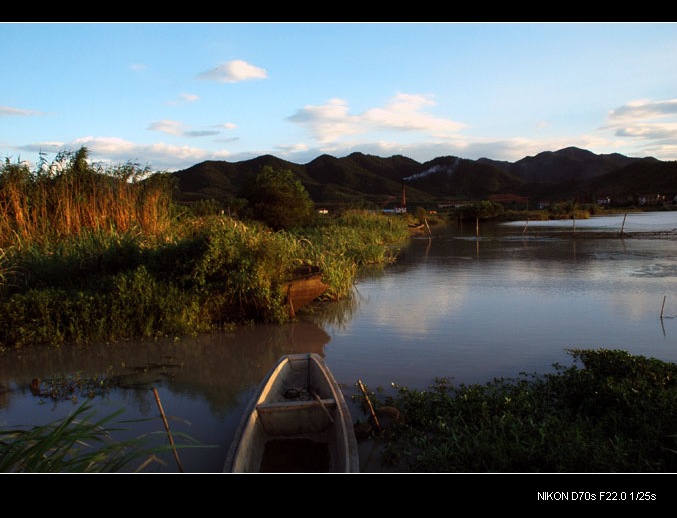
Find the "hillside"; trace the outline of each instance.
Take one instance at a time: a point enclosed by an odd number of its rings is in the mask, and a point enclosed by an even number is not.
[[[204,199],[214,199],[226,207],[236,198],[246,181],[266,166],[292,171],[304,186],[315,203],[326,206],[391,207],[401,204],[404,190],[407,204],[415,205],[462,199],[484,199],[497,194],[516,194],[534,199],[555,201],[575,198],[586,202],[601,196],[623,197],[660,191],[671,196],[677,195],[677,166],[675,162],[664,162],[651,158],[632,158],[616,153],[598,155],[586,150],[571,147],[556,151],[549,151],[526,157],[513,163],[485,158],[473,160],[452,156],[439,157],[424,163],[399,155],[386,158],[356,152],[341,158],[323,154],[306,164],[297,164],[269,155],[238,162],[206,161],[172,174],[177,180],[176,200],[183,203]]]
[[[672,200],[677,193],[677,161],[663,162],[653,159],[645,159],[631,164],[618,170],[594,178],[586,184],[590,192],[596,192],[617,199],[624,197],[634,200],[639,196],[645,195],[656,196],[664,196]]]
[[[589,151],[574,147],[569,147],[554,152],[548,151],[540,153],[535,156],[528,156],[514,163],[504,162],[496,162],[495,166],[520,179],[525,183],[557,184],[573,182],[580,183],[639,161],[648,159],[626,157],[620,154],[595,154]],[[486,159],[479,159],[488,162],[493,162]]]

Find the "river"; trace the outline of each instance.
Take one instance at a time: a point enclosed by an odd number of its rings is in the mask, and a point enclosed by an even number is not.
[[[568,348],[613,348],[676,363],[677,357],[677,211],[613,216],[576,221],[465,225],[452,224],[400,245],[398,262],[360,275],[351,299],[315,307],[288,325],[256,325],[229,333],[169,338],[148,342],[128,342],[51,348],[31,347],[0,353],[0,428],[40,425],[64,417],[88,399],[98,419],[121,408],[119,441],[149,433],[149,444],[166,444],[167,438],[152,387],[156,389],[176,444],[197,440],[200,448],[180,449],[180,466],[169,453],[150,471],[205,473],[220,472],[236,426],[258,382],[281,355],[298,352],[322,353],[349,400],[358,393],[356,383],[359,378],[368,388],[388,393],[394,384],[423,390],[441,376],[455,383],[483,383],[498,377],[551,372],[556,364],[571,365]],[[114,374],[120,376],[117,388],[96,389],[90,380],[104,380]],[[380,471],[378,466],[365,460],[365,471]],[[353,419],[366,419],[352,403]],[[40,378],[39,391],[30,384]]]

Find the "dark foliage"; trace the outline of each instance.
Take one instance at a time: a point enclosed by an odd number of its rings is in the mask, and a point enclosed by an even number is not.
[[[248,208],[251,217],[264,223],[275,230],[283,230],[310,225],[314,216],[314,208],[313,203],[301,182],[295,178],[294,174],[289,170],[274,169],[266,165],[253,179],[250,183],[245,184],[240,195],[249,202]]]
[[[427,391],[412,391],[401,387],[396,397],[385,399],[384,404],[398,408],[402,414],[399,423],[384,433],[386,461],[406,471],[425,472],[499,472],[610,473],[619,472],[642,473],[674,472],[677,468],[677,365],[616,350],[570,350],[570,354],[583,366],[557,367],[556,374],[538,375],[523,374],[513,379],[496,379],[484,385],[455,385],[440,379]]]

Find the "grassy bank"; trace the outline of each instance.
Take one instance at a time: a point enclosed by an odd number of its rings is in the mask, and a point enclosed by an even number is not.
[[[442,378],[425,392],[400,388],[394,397],[373,396],[373,405],[395,407],[400,411],[400,418],[393,427],[385,429],[378,438],[384,448],[384,458],[388,469],[407,472],[473,472],[634,473],[663,473],[677,471],[677,365],[613,350],[571,350],[575,363],[571,368],[559,366],[553,375],[521,375],[516,378],[495,380],[484,385],[454,385]]]
[[[365,212],[349,212],[337,217],[318,218],[312,225],[274,232],[266,225],[254,220],[242,220],[223,215],[197,216],[171,203],[172,184],[163,174],[141,181],[144,172],[129,166],[105,171],[86,165],[86,152],[63,156],[58,167],[32,172],[22,165],[6,164],[0,172],[0,308],[0,347],[144,338],[212,331],[248,322],[283,322],[289,318],[285,302],[285,283],[294,269],[302,265],[318,265],[329,288],[324,297],[336,299],[349,296],[358,270],[365,265],[392,261],[396,253],[390,245],[409,236],[404,219]]]

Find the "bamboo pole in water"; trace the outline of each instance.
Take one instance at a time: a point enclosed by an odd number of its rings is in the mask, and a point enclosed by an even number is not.
[[[357,382],[364,396],[369,410],[375,426],[378,432],[381,432],[381,429],[379,421],[376,415],[372,405],[365,388],[360,378]]]
[[[156,401],[158,407],[171,445],[173,450],[176,461],[180,471],[183,473],[184,471],[182,464],[179,458],[173,438],[169,427],[168,422],[161,403],[157,389],[154,387],[152,388]]]
[[[624,216],[620,232],[621,237],[622,236],[624,231],[624,227],[627,215],[627,211],[624,215]]]
[[[664,294],[664,296],[661,309],[660,315],[661,321],[663,318],[664,308],[666,300],[666,296]]]

